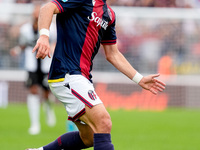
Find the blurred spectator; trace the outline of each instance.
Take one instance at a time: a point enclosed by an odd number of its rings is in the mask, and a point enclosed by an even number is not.
[[[50,0],[0,0],[0,3],[13,3],[26,4],[35,3],[35,2],[39,3],[43,3],[48,1],[52,1]]]
[[[162,56],[158,62],[158,71],[161,75],[175,75],[176,73],[174,64],[173,59],[174,61],[173,56],[173,55],[169,53],[170,54],[167,54],[163,56]],[[170,77],[166,76],[166,77],[164,76],[162,78],[168,79]]]
[[[154,0],[154,7],[177,7],[176,4],[176,0]]]
[[[171,7],[186,8],[190,8],[192,7],[194,3],[200,3],[199,0],[112,0],[108,3],[111,5],[122,6],[127,6],[144,7]]]
[[[9,62],[8,62],[5,60],[9,58],[4,56],[7,51],[8,47],[9,49],[10,41],[8,39],[8,34],[7,34],[9,30],[10,25],[6,23],[0,22],[0,67],[3,66],[5,61],[7,62],[6,66],[7,64],[9,67]]]
[[[7,41],[8,35],[7,33],[9,29],[9,25],[5,23],[0,23],[0,50],[6,50],[8,48],[9,42]]]
[[[51,95],[48,84],[47,79],[49,68],[50,67],[51,59],[50,58],[46,58],[42,60],[41,59],[37,59],[35,58],[35,54],[32,53],[32,50],[37,39],[39,35],[38,30],[38,14],[39,16],[40,5],[38,6],[39,5],[35,6],[34,10],[32,14],[32,21],[24,24],[20,29],[19,44],[13,48],[11,50],[11,55],[14,56],[21,54],[22,51],[24,51],[25,57],[25,67],[28,73],[28,78],[26,84],[29,90],[29,94],[27,96],[27,104],[29,112],[30,122],[31,124],[29,129],[29,133],[33,135],[41,133],[40,132],[40,87],[42,90],[42,94],[44,101],[44,105],[46,117],[46,121],[49,126],[54,126],[56,122],[55,121],[55,115],[51,105]],[[51,46],[55,46],[56,38],[55,26],[52,25],[50,31],[50,38]]]
[[[109,5],[116,5],[118,0],[108,0],[107,3]]]
[[[17,0],[14,2],[19,3],[31,3],[31,0]]]
[[[185,57],[186,51],[186,41],[183,28],[183,22],[179,21],[170,21],[172,22],[168,23],[167,22],[162,25],[160,25],[162,40],[162,45],[161,49],[162,51],[162,55],[165,55],[169,53],[173,54],[175,57],[176,62],[177,64],[181,64],[183,61]],[[177,42],[174,42],[175,41]]]
[[[176,1],[176,6],[179,8],[192,8],[193,6],[192,7],[193,3],[193,0],[176,0],[175,3]]]
[[[107,2],[109,5],[116,6],[126,6],[143,7],[170,7],[181,8],[185,8],[200,7],[200,0],[110,0]],[[42,2],[46,2],[51,0],[0,0],[0,4],[1,2],[8,3],[27,3]]]
[[[119,6],[133,6],[134,5],[134,1],[132,0],[122,0],[124,1],[120,0],[118,3]]]
[[[0,3],[14,3],[16,1],[14,0],[0,0]]]

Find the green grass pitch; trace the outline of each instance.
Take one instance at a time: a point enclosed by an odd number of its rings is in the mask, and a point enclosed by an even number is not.
[[[109,110],[112,120],[113,124],[112,133],[112,141],[115,146],[115,150],[200,150],[200,110],[196,109],[170,109],[161,112],[145,111],[141,111]],[[0,108],[0,150],[24,150],[30,147],[36,148],[46,144],[56,139],[60,135],[67,131],[65,126],[67,115],[62,105],[56,104],[55,108],[57,120],[57,125],[52,128],[48,127],[45,123],[44,113],[41,113],[42,130],[41,134],[33,136],[29,135],[27,132],[29,125],[28,111],[25,104],[10,104],[6,109]],[[88,149],[92,150],[92,148]]]

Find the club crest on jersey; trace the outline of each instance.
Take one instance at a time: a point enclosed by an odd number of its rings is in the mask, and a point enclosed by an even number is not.
[[[88,92],[88,96],[93,100],[97,99],[97,97],[95,93],[93,92],[95,91],[89,90]]]
[[[69,0],[62,0],[63,2],[67,2]]]

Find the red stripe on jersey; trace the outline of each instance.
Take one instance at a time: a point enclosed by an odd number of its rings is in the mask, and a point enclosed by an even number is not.
[[[83,109],[77,114],[73,117],[70,117],[69,115],[68,120],[69,120],[74,122],[78,120],[85,112],[85,108]]]
[[[64,12],[63,8],[57,0],[52,0],[51,2],[55,4],[59,10],[61,12],[59,13]]]
[[[77,92],[75,90],[71,89],[72,94],[78,98],[80,100],[86,105],[90,108],[94,107],[93,106],[92,104],[83,97]]]
[[[101,28],[101,26],[97,24],[94,20],[91,20],[88,26],[85,39],[84,44],[82,48],[82,52],[80,60],[80,65],[81,71],[89,80],[89,75],[91,64],[92,64],[91,59],[92,55],[94,51],[94,49],[98,40],[98,36],[99,36],[98,32]],[[96,1],[95,6],[93,8],[93,13],[94,11],[96,15],[97,14],[98,17],[102,19],[103,13],[103,8],[104,2],[102,1]],[[101,7],[98,6],[101,5]]]
[[[103,40],[102,39],[101,44],[106,45],[111,45],[116,44],[116,40]]]

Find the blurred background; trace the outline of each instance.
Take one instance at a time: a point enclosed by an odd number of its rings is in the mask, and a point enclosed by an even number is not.
[[[120,50],[134,67],[143,75],[153,73],[159,72],[161,75],[160,79],[164,80],[167,85],[165,92],[155,97],[148,94],[143,94],[139,86],[135,85],[120,73],[111,65],[105,59],[102,48],[95,59],[93,72],[94,76],[94,83],[97,88],[97,92],[105,102],[107,107],[137,109],[164,109],[168,107],[188,107],[192,108],[200,107],[200,103],[199,99],[200,95],[200,42],[200,0],[109,0],[108,2],[112,7],[116,13],[117,17],[117,26],[118,46]],[[26,73],[24,70],[24,53],[14,57],[10,55],[10,51],[14,46],[18,45],[19,31],[20,27],[25,23],[31,20],[31,14],[35,3],[48,1],[26,0],[0,0],[0,107],[4,107],[10,102],[24,103],[26,98],[27,91],[23,84],[26,79]],[[143,103],[133,102],[134,96],[143,101]],[[114,95],[114,98],[109,97]]]
[[[131,64],[143,75],[149,74],[160,73],[159,79],[163,80],[167,85],[165,91],[155,96],[148,92],[143,90],[118,71],[110,64],[105,59],[102,47],[94,60],[92,75],[93,73],[93,80],[97,93],[108,109],[111,115],[113,122],[112,138],[117,150],[131,150],[135,149],[140,150],[173,150],[195,150],[200,149],[199,141],[200,124],[199,120],[200,114],[200,29],[200,0],[106,0],[116,13],[117,27],[116,25],[118,47]],[[23,24],[31,21],[31,15],[33,11],[34,4],[49,1],[41,0],[0,0],[0,121],[0,141],[1,149],[24,149],[30,146],[40,146],[53,140],[66,131],[65,126],[67,115],[59,102],[55,100],[55,105],[57,120],[55,128],[48,128],[43,121],[42,122],[42,133],[36,136],[30,136],[27,131],[29,125],[28,112],[26,106],[26,99],[28,92],[25,83],[27,76],[25,69],[24,51],[15,57],[10,54],[12,48],[19,44],[19,38],[20,28]],[[12,140],[12,144],[8,143]],[[44,115],[41,119],[44,120]]]

